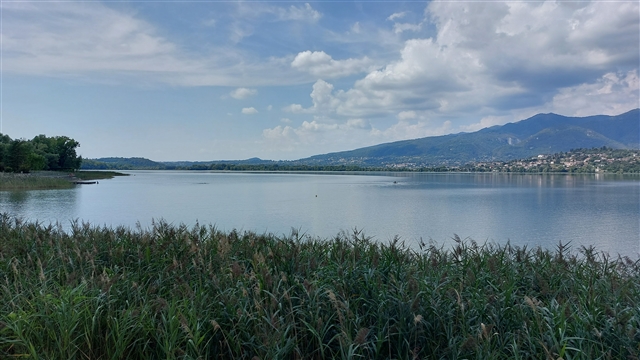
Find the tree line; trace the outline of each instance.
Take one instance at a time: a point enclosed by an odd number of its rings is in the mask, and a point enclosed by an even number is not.
[[[31,171],[45,170],[58,171],[66,171],[75,170],[79,168],[82,162],[82,157],[77,155],[76,148],[80,146],[79,142],[71,138],[64,136],[60,136],[48,137],[44,135],[38,135],[31,140],[19,139],[11,139],[7,134],[0,134],[0,171],[7,172],[20,172],[27,173]]]

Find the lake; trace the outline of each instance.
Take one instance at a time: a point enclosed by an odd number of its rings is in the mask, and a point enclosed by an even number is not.
[[[266,173],[170,171],[129,171],[130,176],[101,181],[96,185],[80,185],[73,189],[11,192],[0,192],[0,211],[29,220],[37,220],[44,223],[59,222],[68,230],[72,220],[77,219],[98,225],[135,227],[138,222],[143,228],[149,227],[153,219],[163,219],[174,224],[211,224],[224,231],[235,229],[289,235],[293,228],[309,235],[325,238],[334,236],[341,231],[351,232],[355,228],[379,241],[387,242],[397,236],[413,247],[421,240],[449,247],[453,235],[485,242],[553,248],[561,241],[577,249],[581,246],[595,245],[598,250],[638,258],[640,251],[640,177],[623,175],[571,175],[388,173],[345,174],[325,173]]]

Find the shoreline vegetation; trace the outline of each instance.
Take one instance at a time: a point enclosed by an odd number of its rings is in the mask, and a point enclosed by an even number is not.
[[[73,139],[65,136],[48,137],[44,135],[39,135],[30,140],[20,139],[11,139],[7,134],[0,134],[0,191],[12,191],[50,189],[67,189],[82,183],[93,183],[93,180],[107,179],[124,174],[111,171],[78,171],[82,162],[82,157],[77,155],[76,148],[81,145]]]
[[[66,189],[73,188],[77,182],[107,179],[110,179],[116,176],[126,176],[127,174],[111,171],[80,171],[68,172],[46,171],[39,171],[24,174],[18,173],[0,173],[0,191],[46,190],[47,189]]]
[[[415,250],[396,239],[388,243],[375,242],[357,230],[322,240],[293,231],[289,236],[233,231],[224,233],[211,226],[174,226],[158,220],[149,228],[101,227],[75,221],[67,234],[61,226],[27,222],[0,213],[0,358],[95,359],[194,359],[199,358],[290,359],[436,359],[440,358],[527,359],[638,359],[640,349],[640,260],[610,256],[591,247],[575,249],[560,242],[554,250],[479,243],[455,236],[451,250],[423,243]]]

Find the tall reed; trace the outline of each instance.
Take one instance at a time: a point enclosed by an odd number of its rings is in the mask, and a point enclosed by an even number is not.
[[[159,220],[148,229],[110,228],[75,222],[68,234],[60,226],[25,222],[0,214],[0,358],[93,359],[206,359],[210,358],[269,359],[434,359],[505,358],[528,359],[637,359],[640,353],[640,262],[626,258],[612,257],[588,247],[573,251],[561,243],[554,250],[487,244],[456,238],[451,250],[425,243],[415,250],[396,239],[388,243],[374,241],[358,231],[342,233],[330,239],[319,239],[293,232],[288,236],[233,231],[224,233],[212,226],[174,226]]]
[[[0,172],[0,191],[30,190],[49,189],[65,189],[74,187],[73,183],[67,179],[59,177],[36,176],[32,174],[20,174],[4,173]]]

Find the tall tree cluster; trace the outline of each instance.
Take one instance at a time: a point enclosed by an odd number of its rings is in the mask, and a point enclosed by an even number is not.
[[[65,136],[60,136],[48,137],[44,135],[38,135],[31,140],[19,139],[11,139],[7,134],[0,134],[0,171],[9,172],[28,172],[34,170],[49,170],[58,171],[75,170],[80,167],[82,161],[82,157],[77,155],[76,148],[80,146],[79,142]]]

